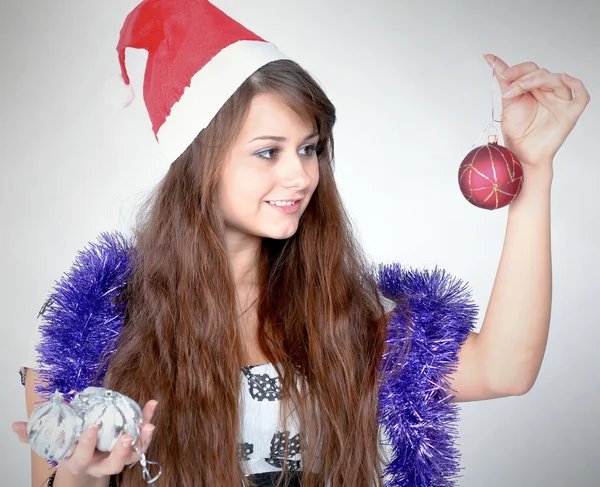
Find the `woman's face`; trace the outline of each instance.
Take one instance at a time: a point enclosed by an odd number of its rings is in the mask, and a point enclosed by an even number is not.
[[[297,230],[300,218],[307,206],[319,180],[319,171],[316,147],[319,139],[314,127],[304,121],[275,94],[259,94],[252,101],[247,118],[239,134],[227,154],[219,185],[219,196],[226,223],[228,238],[267,237],[274,239],[285,239],[294,235]]]

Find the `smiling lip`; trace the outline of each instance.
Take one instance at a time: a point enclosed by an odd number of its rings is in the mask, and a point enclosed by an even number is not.
[[[272,208],[281,212],[285,214],[292,214],[298,211],[300,207],[301,198],[297,200],[273,200],[276,201],[283,201],[287,202],[291,201],[295,201],[296,202],[292,205],[278,206],[267,201],[266,203]]]

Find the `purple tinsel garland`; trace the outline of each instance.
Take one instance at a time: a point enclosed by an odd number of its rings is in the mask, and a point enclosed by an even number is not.
[[[446,391],[448,387],[447,374],[456,367],[458,350],[475,324],[477,311],[464,284],[441,270],[427,271],[406,270],[396,264],[378,266],[377,277],[382,294],[397,303],[387,328],[387,349],[382,361],[379,397],[380,403],[379,421],[392,451],[392,457],[385,470],[386,487],[452,487],[459,472],[459,455],[454,443],[457,433],[454,425],[458,418],[457,408]],[[114,350],[114,344],[121,330],[126,303],[119,298],[131,273],[131,243],[119,233],[101,235],[98,241],[80,252],[71,270],[58,282],[43,312],[43,321],[40,327],[41,340],[37,347],[41,369],[37,372],[46,380],[38,392],[46,397],[57,389],[70,400],[76,391],[80,391],[91,385],[100,385],[106,371],[107,362]],[[402,353],[407,344],[408,352]]]
[[[380,407],[379,420],[392,450],[392,457],[384,473],[389,487],[449,487],[454,485],[459,471],[459,453],[453,444],[458,433],[454,425],[458,419],[457,407],[448,391],[447,374],[455,369],[459,348],[474,327],[477,316],[477,308],[472,302],[466,285],[437,268],[432,271],[405,270],[399,264],[379,266],[377,278],[382,295],[398,303],[389,322],[386,343],[388,348],[382,360],[379,399]]]
[[[131,247],[126,238],[118,233],[105,233],[99,236],[98,242],[81,251],[71,269],[57,284],[42,312],[42,322],[40,326],[41,339],[36,348],[39,358],[40,368],[38,372],[44,381],[37,391],[44,398],[57,390],[64,394],[67,400],[71,400],[76,391],[80,391],[91,385],[101,385],[108,364],[102,360],[109,357],[114,342],[120,333],[123,320],[125,304],[118,299],[130,274],[129,251]]]

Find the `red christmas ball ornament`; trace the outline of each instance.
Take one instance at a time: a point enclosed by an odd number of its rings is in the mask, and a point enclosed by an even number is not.
[[[498,144],[498,139],[496,135],[490,135],[487,144],[475,148],[469,152],[460,165],[458,176],[460,189],[467,201],[480,208],[492,210],[504,207],[516,198],[522,186],[523,178],[523,170],[520,161],[510,150]]]

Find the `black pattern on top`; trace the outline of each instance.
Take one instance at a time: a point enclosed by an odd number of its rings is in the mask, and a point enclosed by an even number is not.
[[[258,401],[268,400],[269,401],[278,401],[280,397],[281,386],[279,377],[271,377],[267,374],[256,374],[252,373],[252,366],[247,366],[242,368],[244,374],[248,381],[249,387],[249,392],[252,398]]]
[[[273,466],[283,469],[284,464],[286,464],[289,471],[297,471],[301,468],[301,464],[300,460],[291,460],[290,458],[300,453],[300,437],[298,433],[289,439],[290,433],[286,431],[284,432],[276,432],[271,441],[270,453],[270,457],[265,459],[266,462]],[[286,461],[285,457],[286,443],[288,450],[288,458]]]
[[[252,481],[252,485],[256,487],[275,487],[280,476],[281,476],[281,472],[268,472],[264,473],[254,474],[247,477]],[[283,484],[278,484],[282,487],[302,487],[302,471],[288,473],[284,478]]]
[[[26,383],[26,381],[27,367],[23,367],[19,368],[19,372],[21,381],[21,383],[24,387]]]
[[[249,459],[249,455],[251,455],[254,451],[254,446],[253,444],[244,442],[245,443],[238,443],[238,457],[243,461],[248,461]]]

